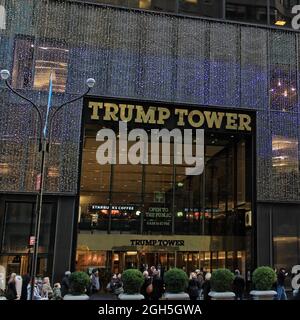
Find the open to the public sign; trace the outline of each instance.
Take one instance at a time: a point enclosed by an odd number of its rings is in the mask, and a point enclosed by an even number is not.
[[[39,191],[41,187],[41,174],[37,174],[36,179],[36,187],[35,185],[36,191]]]

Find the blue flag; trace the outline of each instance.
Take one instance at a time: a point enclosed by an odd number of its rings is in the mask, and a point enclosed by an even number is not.
[[[43,132],[44,136],[45,140],[46,139],[47,133],[48,119],[51,106],[52,95],[53,87],[53,83],[52,70],[50,74],[49,85],[49,91],[48,98],[47,109],[45,123]]]

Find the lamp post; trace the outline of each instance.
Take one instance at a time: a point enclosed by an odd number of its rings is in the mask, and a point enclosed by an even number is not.
[[[10,72],[7,70],[1,70],[0,73],[1,79],[5,81],[5,83],[9,90],[24,100],[29,102],[36,111],[38,115],[39,121],[39,152],[41,152],[41,162],[40,167],[38,188],[38,192],[36,200],[35,213],[34,247],[31,268],[31,286],[30,299],[33,300],[34,296],[33,292],[34,292],[35,279],[37,270],[37,266],[39,243],[39,239],[41,219],[43,200],[45,167],[46,153],[48,153],[50,148],[51,138],[51,131],[53,120],[55,116],[60,109],[66,105],[79,100],[89,93],[89,91],[93,88],[95,84],[95,80],[92,78],[87,79],[86,84],[88,88],[84,93],[77,97],[63,103],[58,107],[55,110],[49,118],[49,131],[48,128],[48,113],[47,111],[45,123],[43,123],[43,119],[42,114],[40,110],[31,100],[19,93],[12,87],[8,81],[10,77]],[[48,107],[50,111],[51,93],[49,89]]]

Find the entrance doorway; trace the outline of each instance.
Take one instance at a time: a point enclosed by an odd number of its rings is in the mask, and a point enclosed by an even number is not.
[[[125,269],[132,268],[136,268],[143,271],[147,268],[150,268],[151,266],[160,267],[165,270],[175,267],[175,252],[146,252],[128,251],[122,252],[113,252],[112,257],[112,272],[115,273],[123,272]]]

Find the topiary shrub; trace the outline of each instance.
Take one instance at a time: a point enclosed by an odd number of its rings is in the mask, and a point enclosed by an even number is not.
[[[70,293],[73,295],[81,295],[85,293],[90,283],[90,279],[88,275],[84,272],[79,271],[77,272],[73,272],[70,276],[69,280],[70,284]]]
[[[212,272],[211,280],[211,287],[212,291],[219,292],[225,292],[232,291],[232,287],[234,278],[234,275],[230,270],[226,269],[218,269]]]
[[[166,292],[173,293],[177,293],[184,292],[188,285],[188,278],[186,274],[183,270],[177,268],[173,268],[168,271],[164,274],[164,279],[166,286]]]
[[[271,290],[273,285],[275,282],[277,278],[275,271],[270,267],[266,266],[261,266],[256,269],[253,273],[252,280],[256,290],[262,291],[266,291]]]
[[[135,294],[139,293],[142,286],[144,282],[144,278],[142,273],[139,270],[135,269],[128,269],[123,272],[122,277],[123,285],[124,289],[124,293],[129,294]]]

